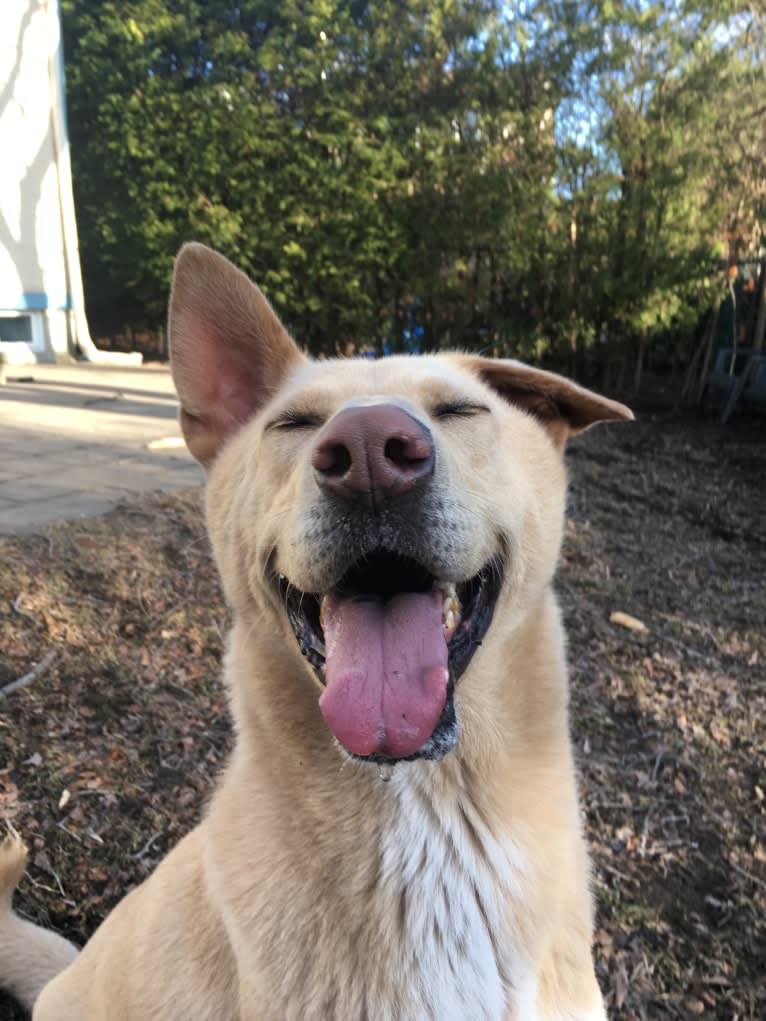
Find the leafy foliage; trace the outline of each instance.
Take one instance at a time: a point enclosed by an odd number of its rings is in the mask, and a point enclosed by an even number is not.
[[[672,335],[683,359],[700,319],[719,297],[725,280],[715,267],[724,240],[738,253],[758,246],[766,201],[764,90],[766,15],[732,0],[654,4],[605,0],[529,0],[509,6],[492,0],[416,0],[405,5],[389,2],[222,0],[63,0],[69,113],[84,268],[91,315],[99,329],[162,321],[172,260],[179,243],[194,237],[223,251],[258,280],[302,340],[317,352],[343,352],[354,344],[395,351],[415,329],[422,347],[463,345],[553,361],[581,374],[616,365],[623,385],[627,364],[640,370],[648,346]]]

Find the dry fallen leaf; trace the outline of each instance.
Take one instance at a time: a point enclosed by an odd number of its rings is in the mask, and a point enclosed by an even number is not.
[[[695,1015],[700,1015],[704,1013],[705,1009],[705,1004],[701,1000],[694,998],[688,998],[685,1002],[685,1008],[691,1013]]]
[[[629,983],[624,964],[619,962],[614,978],[614,990],[615,1004],[619,1009],[624,1005],[627,995],[629,987]]]
[[[615,611],[610,614],[609,619],[610,623],[616,624],[634,632],[641,633],[647,633],[649,628],[639,619],[621,611]]]

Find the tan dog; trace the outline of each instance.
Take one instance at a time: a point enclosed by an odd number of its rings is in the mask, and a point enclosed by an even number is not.
[[[210,536],[235,619],[225,669],[237,731],[237,747],[204,821],[117,907],[74,961],[74,947],[11,914],[9,893],[24,866],[21,845],[6,842],[0,867],[7,903],[0,922],[0,980],[34,1008],[34,1021],[591,1021],[606,1018],[591,959],[592,907],[568,727],[564,638],[551,583],[559,553],[565,497],[564,440],[598,420],[631,418],[629,410],[556,376],[520,365],[462,354],[312,362],[295,346],[258,289],[220,255],[191,244],[178,257],[170,311],[173,369],[187,444],[209,471],[207,502]]]

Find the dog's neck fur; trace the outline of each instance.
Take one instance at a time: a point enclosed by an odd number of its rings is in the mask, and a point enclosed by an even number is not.
[[[534,648],[534,623],[524,622],[525,648],[503,650],[502,677],[486,669],[463,680],[485,687],[485,699],[471,698],[482,719],[465,717],[459,749],[441,762],[398,763],[387,782],[374,765],[349,761],[333,743],[317,710],[317,693],[307,677],[287,689],[272,686],[269,677],[284,677],[288,660],[295,672],[295,656],[281,637],[267,638],[242,622],[234,626],[226,670],[238,698],[239,742],[220,800],[231,798],[220,818],[241,820],[240,834],[218,833],[222,846],[233,840],[248,844],[248,856],[264,855],[275,864],[270,901],[273,913],[274,889],[286,891],[278,917],[264,918],[260,894],[245,877],[219,892],[239,908],[249,900],[253,928],[243,932],[235,951],[281,1004],[273,1016],[320,1020],[329,1017],[407,1018],[416,1021],[548,1019],[529,1007],[537,998],[530,962],[539,954],[539,916],[549,910],[544,891],[558,869],[556,856],[570,854],[571,848],[540,847],[547,834],[528,831],[526,806],[534,803],[539,827],[540,807],[552,786],[558,796],[543,813],[557,832],[562,814],[577,816],[573,785],[565,779],[572,763],[530,759],[530,748],[542,730],[566,728],[562,648]],[[540,676],[532,704],[518,704],[512,677],[519,668]],[[524,744],[524,762],[539,764],[539,774],[514,775],[514,743]],[[546,595],[535,612],[549,624],[558,615],[552,596]],[[258,820],[241,795],[247,790],[261,807]],[[390,1004],[392,986],[398,990],[399,1003]]]
[[[386,916],[395,915],[398,965],[411,1005],[400,1017],[503,1019],[510,993],[520,980],[510,967],[512,936],[504,907],[509,897],[523,899],[523,875],[528,863],[511,839],[500,840],[466,786],[459,761],[448,767],[424,764],[395,770],[387,791],[389,820],[379,840],[380,878],[376,904],[382,926],[390,924]]]

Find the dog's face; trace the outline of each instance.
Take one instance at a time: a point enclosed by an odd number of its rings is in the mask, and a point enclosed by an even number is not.
[[[209,468],[208,505],[211,537],[230,603],[260,629],[279,629],[306,661],[306,672],[317,684],[320,708],[332,733],[351,755],[376,761],[440,757],[454,747],[458,732],[452,693],[498,614],[510,617],[533,604],[553,575],[560,547],[565,491],[562,450],[566,435],[602,419],[631,417],[627,409],[555,376],[519,365],[462,354],[311,362],[298,351],[258,290],[225,260],[200,246],[187,246],[179,256],[171,305],[170,331],[174,374],[182,406],[182,424],[191,451]]]

